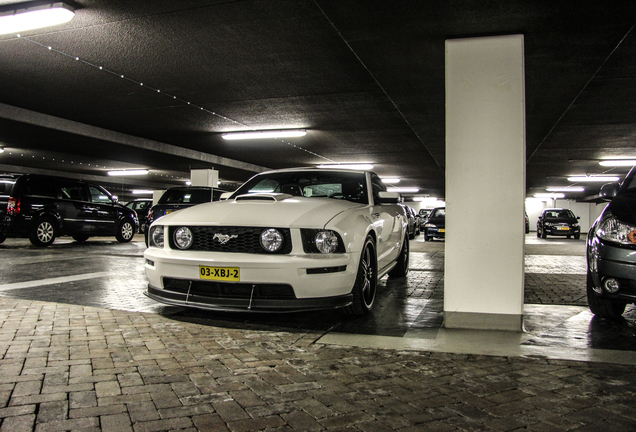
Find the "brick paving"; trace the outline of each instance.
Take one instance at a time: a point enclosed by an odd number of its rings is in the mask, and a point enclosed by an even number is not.
[[[636,428],[636,367],[526,358],[512,358],[373,349],[324,345],[315,342],[323,333],[236,323],[226,328],[182,321],[159,315],[1,297],[0,302],[0,431],[253,431],[511,431],[630,431]]]

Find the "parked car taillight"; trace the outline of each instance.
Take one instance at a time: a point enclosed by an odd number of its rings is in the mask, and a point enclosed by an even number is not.
[[[15,215],[20,214],[21,208],[21,206],[20,199],[15,199],[17,198],[10,197],[8,201],[7,208],[7,214],[11,215]]]

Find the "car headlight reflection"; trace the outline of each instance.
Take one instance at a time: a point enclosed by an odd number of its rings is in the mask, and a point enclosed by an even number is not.
[[[425,224],[425,227],[428,228],[435,228],[436,226],[437,225],[430,223]]]
[[[316,235],[314,239],[315,244],[317,249],[322,253],[334,253],[338,249],[339,241],[337,236],[334,232],[330,231],[319,231]]]
[[[151,227],[149,234],[149,246],[153,247],[162,248],[164,247],[164,226],[156,225]]]
[[[597,229],[596,234],[600,239],[616,242],[623,244],[636,244],[636,226],[624,223],[617,219],[610,213],[608,217],[601,221]]]
[[[193,241],[193,235],[191,230],[187,227],[179,227],[174,233],[174,242],[177,247],[182,250],[187,249],[192,245]]]
[[[266,229],[261,232],[260,239],[260,243],[264,250],[268,252],[274,253],[281,249],[283,242],[284,238],[282,234],[279,230],[271,228],[272,229]]]

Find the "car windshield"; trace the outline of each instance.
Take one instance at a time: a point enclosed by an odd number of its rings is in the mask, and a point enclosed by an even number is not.
[[[564,210],[554,210],[546,211],[544,215],[545,218],[575,218],[575,216],[571,210],[566,209]]]
[[[251,179],[237,190],[231,197],[235,197],[243,194],[260,193],[282,193],[311,198],[327,198],[342,199],[367,205],[368,199],[365,173],[322,171],[294,171],[292,172],[277,172],[259,175]]]
[[[169,189],[163,194],[158,203],[159,204],[189,204],[187,203],[196,204],[211,201],[209,191],[202,189]]]
[[[429,216],[432,218],[445,218],[445,209],[437,209]]]

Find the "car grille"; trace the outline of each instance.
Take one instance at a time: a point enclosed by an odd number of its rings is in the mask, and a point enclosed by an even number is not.
[[[257,227],[238,227],[216,226],[189,226],[188,228],[192,231],[193,237],[193,244],[188,250],[234,253],[267,254],[272,254],[272,252],[265,251],[260,244],[260,236],[262,231],[269,228]],[[273,254],[290,254],[292,249],[291,234],[289,229],[276,228],[283,234],[284,242],[280,250]],[[170,247],[173,249],[178,249],[175,245],[173,239],[173,233],[178,227],[170,227]]]
[[[164,289],[175,292],[186,294],[220,298],[259,299],[296,299],[293,289],[290,285],[282,284],[260,284],[238,283],[230,283],[210,281],[190,280],[167,278],[163,278]]]

